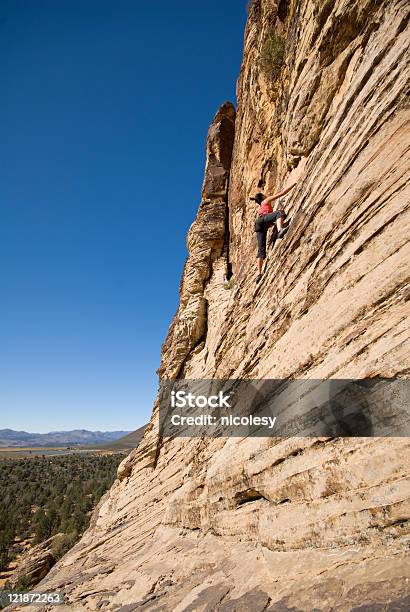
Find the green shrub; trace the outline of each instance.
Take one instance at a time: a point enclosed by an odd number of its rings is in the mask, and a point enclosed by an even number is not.
[[[233,277],[229,280],[226,280],[224,283],[224,288],[225,290],[229,290],[233,288],[235,284],[235,280]]]
[[[276,33],[275,29],[271,29],[268,33],[262,45],[259,58],[260,68],[268,79],[273,79],[277,77],[283,64],[285,52],[285,42],[283,37]]]
[[[55,558],[59,559],[74,545],[78,538],[78,534],[75,530],[71,532],[57,535],[52,545],[52,552]]]
[[[27,576],[21,576],[15,585],[12,590],[15,592],[23,592],[28,590],[30,586],[30,578]]]

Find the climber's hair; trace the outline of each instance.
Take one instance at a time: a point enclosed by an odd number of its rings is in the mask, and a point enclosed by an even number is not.
[[[251,200],[256,202],[259,206],[265,198],[265,196],[263,193],[259,192],[255,195],[256,196],[250,198]]]

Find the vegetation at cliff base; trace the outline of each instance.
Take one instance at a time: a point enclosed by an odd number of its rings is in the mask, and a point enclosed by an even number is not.
[[[268,33],[262,45],[259,58],[260,67],[267,79],[272,79],[277,77],[283,64],[285,52],[285,42],[283,37],[281,36],[272,28]]]
[[[58,533],[64,534],[55,542],[54,553],[58,558],[68,550],[88,526],[91,512],[103,494],[113,483],[118,465],[125,455],[121,453],[103,455],[83,453],[58,457],[43,457],[15,459],[0,459],[0,570],[5,570],[9,564],[25,548],[24,544],[35,545]]]

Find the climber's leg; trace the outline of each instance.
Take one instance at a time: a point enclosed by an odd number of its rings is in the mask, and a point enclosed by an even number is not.
[[[284,237],[289,228],[289,225],[284,226],[284,220],[286,216],[286,213],[282,210],[276,211],[277,214],[276,223],[278,233],[277,234],[277,238],[280,239]]]
[[[257,258],[260,259],[265,259],[266,257],[266,246],[267,230],[262,230],[264,231],[257,231],[256,233],[258,244],[258,251]]]
[[[257,258],[258,274],[256,278],[256,283],[258,283],[261,281],[262,277],[262,271],[264,260],[264,258]]]
[[[267,214],[263,216],[265,227],[270,227],[276,222],[279,231],[281,229],[283,222],[283,221],[286,217],[286,215],[285,211],[281,210],[277,210]]]
[[[259,225],[256,234],[258,243],[257,266],[258,270],[258,274],[256,282],[260,281],[262,277],[263,264],[266,257],[266,245],[267,229],[263,226]]]

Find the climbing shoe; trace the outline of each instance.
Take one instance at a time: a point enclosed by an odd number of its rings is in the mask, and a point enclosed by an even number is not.
[[[259,283],[260,282],[262,278],[262,274],[259,274],[256,279],[256,283]]]
[[[289,226],[285,226],[287,227],[284,227],[279,231],[277,235],[277,239],[282,239],[285,235],[287,232],[289,228]]]

